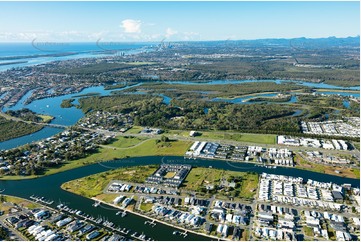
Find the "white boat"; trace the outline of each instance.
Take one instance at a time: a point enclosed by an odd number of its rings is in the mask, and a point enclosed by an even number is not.
[[[92,205],[95,207],[98,207],[100,204],[100,202],[96,202]]]

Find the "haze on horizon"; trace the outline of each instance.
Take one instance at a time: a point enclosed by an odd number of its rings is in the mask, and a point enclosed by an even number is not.
[[[360,2],[355,2],[0,2],[1,9],[0,22],[7,23],[0,26],[0,42],[28,42],[36,38],[39,41],[88,42],[100,39],[104,41],[137,42],[154,42],[163,40],[172,41],[244,40],[251,39],[280,38],[295,38],[299,37],[316,38],[335,36],[339,37],[360,36]]]

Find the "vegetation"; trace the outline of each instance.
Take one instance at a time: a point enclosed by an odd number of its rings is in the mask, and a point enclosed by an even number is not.
[[[266,104],[238,105],[222,102],[211,102],[203,103],[197,100],[192,100],[186,101],[178,100],[172,101],[172,105],[169,106],[163,103],[163,98],[146,95],[121,95],[123,96],[99,97],[93,97],[85,99],[80,99],[81,107],[85,113],[90,110],[98,110],[125,113],[133,116],[135,125],[140,126],[160,127],[165,129],[202,130],[232,130],[240,132],[265,133],[275,133],[281,131],[287,133],[295,133],[300,132],[297,118],[283,118],[293,114],[295,109],[291,106],[283,106]],[[209,110],[207,114],[203,113],[206,106]]]
[[[346,177],[350,178],[359,179],[360,177],[360,173],[359,169],[343,167],[341,166],[331,166],[310,162],[304,159],[298,154],[296,154],[294,159],[296,163],[296,168],[321,173],[338,176]],[[338,169],[339,173],[334,172]]]
[[[75,100],[74,98],[70,99],[66,99],[62,100],[62,102],[60,106],[62,107],[60,108],[70,108],[74,106],[73,103]]]
[[[117,169],[110,171],[100,173],[82,178],[64,183],[61,187],[66,190],[83,196],[89,197],[93,197],[102,194],[104,190],[111,180],[119,180],[132,182],[143,183],[148,176],[155,172],[158,166],[139,166],[137,167],[129,167]]]
[[[116,71],[124,69],[127,69],[135,67],[140,67],[138,66],[153,64],[151,63],[146,63],[148,62],[134,64],[136,63],[128,63],[130,64],[123,62],[114,63],[100,62],[102,63],[91,64],[78,67],[68,68],[60,68],[52,71],[56,73],[69,74],[80,74],[85,75],[96,74],[100,73]]]
[[[0,240],[7,241],[9,241],[9,233],[8,229],[4,227],[1,225],[0,226]]]
[[[238,172],[207,168],[196,167],[191,170],[181,188],[190,191],[195,191],[200,195],[208,193],[209,195],[216,194],[220,197],[229,197],[247,199],[252,199],[256,193],[256,191],[258,184],[258,174],[246,172]],[[62,189],[87,197],[106,196],[101,198],[109,200],[114,199],[114,196],[102,193],[111,180],[119,180],[127,182],[144,183],[147,177],[154,173],[159,166],[149,165],[148,166],[126,167],[121,168],[96,174],[71,181],[62,184]],[[215,188],[209,191],[208,192],[205,185],[215,185]],[[228,187],[229,182],[235,182],[235,188]],[[143,205],[144,211],[150,207],[146,205]]]
[[[290,101],[292,96],[290,95],[286,95],[288,96],[276,97],[257,97],[249,99],[250,102],[286,102]]]
[[[38,115],[42,120],[42,122],[47,123],[48,123],[55,118],[49,115]]]
[[[49,175],[68,170],[80,167],[86,165],[95,163],[103,161],[108,161],[131,157],[152,156],[167,156],[171,155],[178,156],[183,156],[190,146],[191,146],[192,142],[188,141],[171,141],[166,143],[158,142],[154,139],[150,139],[143,142],[137,146],[125,148],[119,148],[115,147],[111,144],[107,145],[103,145],[94,153],[83,158],[77,159],[78,160],[65,161],[57,165],[55,164],[51,167],[42,167],[45,169],[41,172],[40,176]],[[26,179],[38,177],[40,175],[32,174],[33,175],[23,176],[19,175],[15,176],[4,176],[0,177],[0,179],[15,180],[22,179]]]
[[[18,118],[25,121],[41,123],[46,123],[52,120],[53,118],[53,117],[45,115],[39,115],[36,113],[30,110],[31,109],[23,108],[25,109],[17,110],[9,110],[5,113],[8,115],[13,117]]]
[[[0,117],[0,142],[26,135],[36,132],[42,129],[44,127],[40,125],[33,124],[17,121],[9,120],[2,117]]]
[[[141,137],[127,136],[118,136],[120,137],[116,137],[114,141],[113,141],[111,145],[112,147],[121,148],[128,148],[137,145],[146,140],[148,139],[146,138]]]
[[[8,212],[12,206],[12,205],[6,203],[10,203],[22,207],[26,207],[30,209],[32,209],[38,207],[38,205],[37,204],[33,202],[22,198],[6,195],[0,195],[0,210],[4,211],[5,213],[9,213]]]
[[[145,212],[148,212],[152,210],[153,204],[151,203],[141,203],[140,205],[140,209]]]
[[[248,82],[240,84],[235,84],[203,85],[181,84],[153,83],[147,83],[140,86],[129,89],[126,91],[137,90],[146,90],[150,93],[163,93],[168,96],[179,99],[200,98],[206,98],[225,97],[229,98],[250,94],[268,92],[279,92],[279,93],[295,91],[295,90],[304,91],[309,91],[310,89],[306,87],[293,83],[287,83],[277,84],[273,82],[267,82],[258,81],[254,82]]]
[[[251,199],[253,198],[256,192],[258,185],[258,174],[255,173],[245,172],[228,171],[224,170],[209,168],[204,168],[198,167],[192,169],[186,178],[182,187],[187,190],[196,191],[201,194],[216,194],[219,196],[238,198]],[[228,187],[229,182],[235,182],[235,188]],[[213,185],[215,189],[209,190],[205,187],[208,185]]]
[[[232,140],[242,142],[258,143],[265,144],[275,144],[276,142],[276,135],[266,134],[250,134],[242,133],[242,134],[222,132],[202,132],[201,137],[206,138],[217,139],[228,140]]]

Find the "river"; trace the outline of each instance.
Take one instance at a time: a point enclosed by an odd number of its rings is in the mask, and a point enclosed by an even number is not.
[[[32,93],[32,89],[27,93],[13,106],[9,108],[3,108],[3,111],[12,110],[18,110],[23,108],[27,108],[39,114],[47,114],[55,117],[50,123],[68,126],[74,125],[78,120],[84,116],[83,112],[75,107],[67,108],[61,108],[60,105],[64,99],[75,99],[74,104],[78,104],[78,99],[81,97],[73,97],[78,95],[82,95],[90,93],[97,93],[102,96],[110,95],[114,91],[124,90],[132,87],[142,85],[142,83],[138,83],[138,84],[117,89],[105,90],[103,86],[99,86],[86,88],[80,92],[75,94],[70,94],[36,100],[27,105],[23,104]],[[8,149],[13,148],[32,142],[49,137],[61,131],[62,130],[47,127],[35,133],[14,139],[2,142],[0,142],[0,149]],[[278,80],[217,80],[213,81],[200,83],[196,82],[168,82],[166,83],[188,84],[197,85],[201,84],[208,85],[231,84],[235,83],[260,82],[274,82],[278,84],[285,83],[294,81]],[[301,82],[296,82],[302,85],[317,88],[331,88],[336,91],[330,92],[319,92],[326,94],[339,94],[343,96],[350,96],[359,97],[359,93],[355,93],[343,91],[337,91],[337,89],[344,89],[344,87],[335,86],[321,83]],[[270,93],[266,94],[260,94],[232,99],[228,99],[216,98],[211,101],[226,101],[226,102],[242,104],[256,103],[257,102],[248,101],[249,98],[256,97],[272,97],[278,95],[274,93]],[[172,99],[160,93],[159,96],[163,97],[164,103],[168,105]],[[293,94],[291,100],[284,103],[293,103],[297,102],[297,97]],[[351,87],[345,89],[352,90],[359,90],[360,87]],[[135,92],[141,94],[145,94],[142,92]],[[348,102],[345,102],[345,106],[347,106]]]
[[[208,240],[208,238],[190,233],[186,239],[182,237],[173,235],[174,228],[160,224],[156,224],[156,230],[145,224],[146,218],[131,214],[124,218],[115,215],[117,210],[111,207],[103,205],[95,208],[91,205],[95,202],[90,199],[62,190],[60,186],[65,182],[101,172],[121,167],[125,167],[165,163],[185,163],[200,167],[210,167],[234,171],[250,171],[259,173],[266,172],[275,174],[290,175],[298,174],[297,176],[302,177],[306,180],[311,179],[319,181],[327,182],[331,181],[338,184],[349,183],[355,187],[359,187],[359,179],[354,179],[346,178],[291,168],[284,168],[270,169],[263,167],[255,167],[254,164],[244,163],[229,162],[217,160],[204,160],[200,159],[192,160],[172,156],[164,157],[150,156],[152,157],[140,157],[99,163],[82,167],[56,174],[35,179],[14,181],[6,181],[0,180],[0,189],[5,189],[4,194],[27,198],[32,195],[43,196],[56,202],[51,206],[55,207],[60,202],[64,203],[68,206],[75,209],[79,209],[95,217],[101,216],[106,218],[120,226],[129,228],[134,231],[143,232],[147,235],[156,240]]]

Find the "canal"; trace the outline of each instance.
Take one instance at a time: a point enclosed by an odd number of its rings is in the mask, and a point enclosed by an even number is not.
[[[348,183],[355,187],[359,187],[359,180],[329,175],[291,168],[285,168],[279,167],[276,169],[271,169],[264,167],[259,167],[249,163],[229,162],[218,160],[206,160],[198,159],[194,160],[184,159],[183,157],[171,156],[164,157],[152,156],[150,157],[142,157],[125,159],[99,163],[82,167],[56,174],[35,179],[14,181],[4,180],[0,180],[0,190],[5,189],[4,194],[27,198],[27,199],[32,195],[41,196],[56,201],[51,206],[55,207],[59,202],[63,203],[72,208],[79,209],[88,214],[94,217],[104,217],[118,225],[147,235],[156,240],[209,240],[209,238],[194,234],[190,234],[185,238],[173,235],[174,228],[161,224],[157,224],[156,230],[149,226],[143,224],[147,219],[136,215],[130,214],[123,218],[114,214],[118,211],[112,207],[102,205],[95,208],[91,205],[95,202],[90,199],[65,191],[59,187],[65,182],[86,176],[122,167],[167,163],[185,163],[200,167],[210,167],[234,171],[253,172],[260,173],[265,172],[282,175],[289,175],[302,177],[305,180],[310,179],[323,182],[333,182],[339,184]]]

